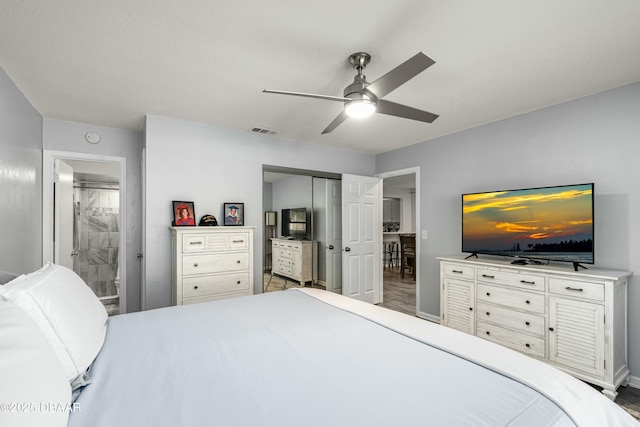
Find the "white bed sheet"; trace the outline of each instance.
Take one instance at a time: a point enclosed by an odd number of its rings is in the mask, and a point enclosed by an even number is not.
[[[633,425],[634,420],[598,393],[553,380],[544,395],[525,384],[546,383],[558,370],[547,372],[544,365],[506,349],[434,324],[325,292],[287,291],[118,316],[110,318],[104,347],[91,368],[92,384],[86,387],[77,400],[81,411],[70,414],[69,427],[126,425],[147,426],[386,426],[392,425],[485,426],[577,425]],[[490,352],[506,362],[507,367],[515,369],[517,382],[497,372],[496,366],[482,367],[479,359],[492,359]],[[461,353],[466,347],[481,352],[472,363],[447,352]],[[423,343],[431,339],[453,343],[453,349],[444,351]],[[529,379],[526,372],[541,371]],[[576,405],[584,397],[588,406]],[[552,399],[563,405],[563,412]]]

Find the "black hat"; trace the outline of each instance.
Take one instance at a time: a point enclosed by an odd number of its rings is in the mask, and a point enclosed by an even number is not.
[[[201,226],[217,226],[218,224],[217,220],[214,215],[207,214],[203,216],[202,216],[200,220],[198,225]]]

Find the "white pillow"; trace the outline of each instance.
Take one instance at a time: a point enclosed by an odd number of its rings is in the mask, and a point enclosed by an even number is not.
[[[82,375],[93,361],[103,345],[106,332],[107,313],[103,305],[79,276],[69,269],[55,264],[47,263],[44,267],[30,274],[23,275],[0,287],[0,296],[20,307],[34,320],[52,346],[63,367],[69,382],[72,383]]]
[[[0,271],[0,285],[3,285],[8,282],[16,278],[17,274],[5,271]]]
[[[76,409],[71,402],[71,388],[63,368],[46,338],[30,316],[21,309],[10,302],[0,299],[0,406],[0,425],[4,427],[66,426],[69,412]]]

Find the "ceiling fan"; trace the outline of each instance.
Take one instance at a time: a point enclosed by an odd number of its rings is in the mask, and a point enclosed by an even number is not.
[[[353,82],[344,89],[344,97],[340,97],[297,92],[274,90],[266,90],[262,92],[298,96],[344,102],[345,109],[323,130],[322,135],[332,131],[349,117],[359,118],[369,116],[374,112],[431,123],[440,116],[435,114],[392,102],[384,100],[382,98],[435,63],[431,58],[420,52],[378,79],[371,83],[367,82],[363,71],[372,58],[370,54],[363,52],[357,52],[349,56],[349,62],[357,72]]]

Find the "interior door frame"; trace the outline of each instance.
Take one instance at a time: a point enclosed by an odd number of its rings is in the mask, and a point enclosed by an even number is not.
[[[415,208],[416,246],[416,261],[417,265],[416,276],[416,314],[422,316],[420,310],[420,280],[422,268],[420,260],[422,233],[420,223],[421,214],[420,213],[420,167],[416,166],[377,174],[375,176],[383,179],[391,177],[414,174],[415,176]]]
[[[120,313],[126,313],[127,293],[126,278],[127,274],[126,253],[126,158],[122,157],[62,151],[48,150],[43,150],[42,201],[43,214],[42,219],[42,263],[53,262],[54,258],[54,213],[53,198],[54,194],[53,185],[55,181],[55,172],[54,163],[56,159],[115,163],[119,165],[119,200],[120,204],[119,247],[120,287],[119,303]]]

